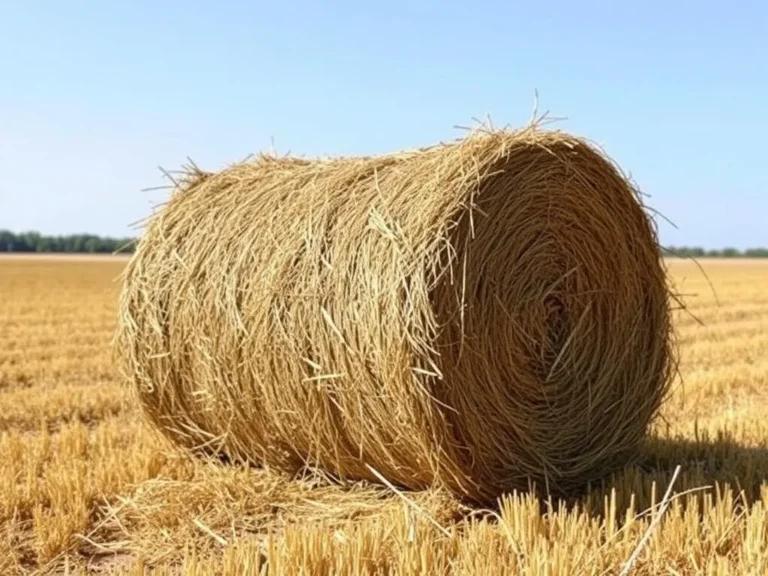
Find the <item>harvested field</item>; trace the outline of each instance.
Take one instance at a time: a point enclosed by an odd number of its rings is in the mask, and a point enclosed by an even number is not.
[[[126,262],[4,258],[0,260],[0,574],[57,573],[193,574],[401,573],[406,574],[617,574],[651,527],[650,535],[634,566],[634,574],[765,574],[768,570],[768,398],[768,262],[702,261],[715,292],[694,263],[670,260],[670,270],[690,309],[674,313],[681,353],[681,373],[640,461],[571,503],[547,502],[512,493],[488,510],[468,509],[447,493],[431,490],[397,494],[388,489],[363,483],[339,486],[322,477],[291,478],[278,472],[191,459],[176,452],[142,422],[120,383],[109,348],[117,317],[118,277]],[[681,469],[666,507],[659,504],[678,464]]]

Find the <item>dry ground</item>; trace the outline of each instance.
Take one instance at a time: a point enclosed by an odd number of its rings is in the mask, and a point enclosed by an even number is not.
[[[468,510],[441,492],[398,495],[372,486],[337,487],[319,478],[290,479],[273,472],[190,460],[174,452],[142,424],[113,367],[109,345],[116,318],[117,277],[125,261],[2,258],[0,262],[0,574],[110,572],[127,574],[372,573],[445,574],[617,574],[650,526],[654,526],[633,574],[768,574],[768,368],[768,264],[703,261],[718,298],[695,264],[671,261],[672,276],[700,323],[682,312],[676,320],[682,352],[681,376],[639,464],[598,486],[570,507],[512,494],[491,511]],[[665,513],[659,502],[677,464],[682,468],[669,509]]]

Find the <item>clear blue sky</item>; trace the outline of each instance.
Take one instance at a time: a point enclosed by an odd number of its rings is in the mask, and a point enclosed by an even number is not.
[[[209,2],[3,1],[0,9],[0,228],[60,233],[132,234],[129,224],[149,214],[153,204],[164,199],[166,192],[140,192],[164,182],[157,167],[176,168],[189,156],[205,169],[216,169],[256,151],[269,149],[272,138],[278,151],[305,155],[379,153],[459,137],[453,126],[490,113],[496,124],[523,124],[530,117],[535,89],[539,92],[539,109],[569,118],[559,126],[600,142],[652,197],[649,202],[677,224],[679,231],[660,223],[664,243],[740,247],[768,245],[768,186],[764,172],[768,147],[768,9],[764,2],[475,2]]]

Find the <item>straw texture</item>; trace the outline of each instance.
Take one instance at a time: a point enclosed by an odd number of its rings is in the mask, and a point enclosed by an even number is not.
[[[673,365],[669,293],[655,230],[633,186],[604,154],[585,140],[531,126],[522,130],[479,130],[460,140],[427,149],[379,157],[314,160],[262,156],[213,174],[190,169],[165,207],[152,218],[125,273],[117,347],[123,367],[149,419],[178,445],[295,472],[308,464],[340,479],[366,479],[414,489],[440,484],[469,499],[484,500],[533,482],[553,493],[566,493],[615,470],[632,459],[667,390]]]

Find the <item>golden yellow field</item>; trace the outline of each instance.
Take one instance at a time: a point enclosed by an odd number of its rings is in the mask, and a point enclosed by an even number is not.
[[[291,479],[274,472],[192,460],[174,451],[144,425],[114,369],[110,350],[122,260],[4,258],[0,260],[0,574],[54,573],[207,574],[618,574],[635,550],[639,550],[632,574],[768,574],[768,261],[701,261],[713,286],[692,262],[669,262],[672,276],[690,309],[676,314],[681,352],[680,376],[640,462],[573,503],[543,502],[524,495],[510,495],[493,510],[469,510],[440,491],[404,494],[371,485],[338,486],[321,477]],[[670,499],[660,504],[677,465],[681,467]]]

